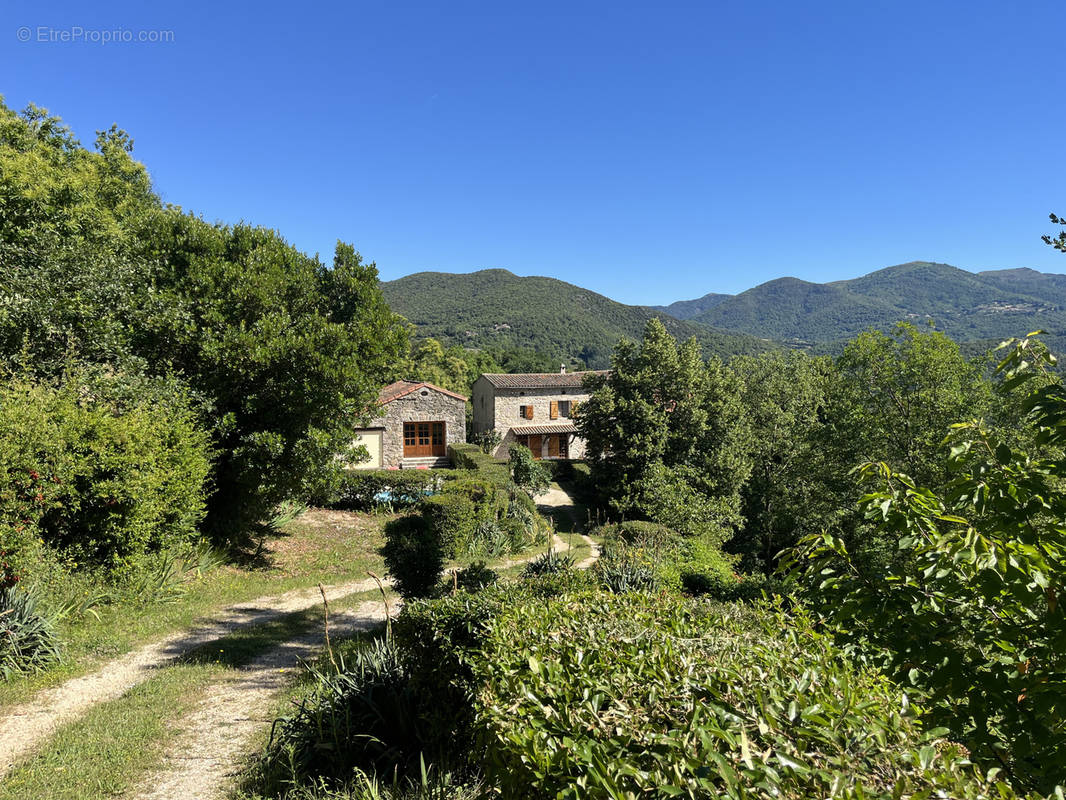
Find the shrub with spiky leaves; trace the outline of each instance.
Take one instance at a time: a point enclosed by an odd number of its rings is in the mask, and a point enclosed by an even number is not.
[[[0,589],[0,675],[6,681],[19,674],[43,670],[59,661],[60,657],[59,641],[55,631],[54,620],[41,609],[39,601],[34,592],[17,585],[11,585]]]

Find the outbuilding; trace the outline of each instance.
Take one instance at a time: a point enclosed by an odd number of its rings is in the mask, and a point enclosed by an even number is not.
[[[370,460],[359,464],[355,468],[371,469],[432,468],[449,466],[448,445],[466,442],[466,407],[467,397],[424,381],[401,380],[384,387],[379,394],[379,403],[385,415],[374,421],[378,424],[358,430],[356,443],[365,446],[370,455]]]

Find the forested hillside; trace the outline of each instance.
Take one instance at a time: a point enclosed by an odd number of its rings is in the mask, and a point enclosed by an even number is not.
[[[679,338],[697,337],[707,354],[729,355],[758,352],[773,346],[747,334],[732,334],[703,325],[678,320],[649,308],[624,305],[592,291],[548,277],[520,277],[500,268],[465,274],[422,272],[381,284],[389,306],[416,326],[418,335],[478,349],[497,347],[526,348],[562,359],[577,358],[590,367],[605,367],[619,337],[639,338],[648,319],[659,316],[670,333]]]
[[[946,264],[913,262],[882,269],[858,278],[821,284],[788,277],[772,280],[736,295],[710,294],[664,306],[628,306],[581,287],[546,277],[520,277],[500,268],[464,274],[422,272],[382,284],[389,304],[416,326],[418,337],[432,337],[470,349],[525,348],[555,359],[576,359],[594,367],[605,366],[612,346],[621,337],[637,338],[649,318],[659,316],[670,333],[680,339],[696,336],[705,353],[725,356],[771,350],[775,343],[835,353],[846,340],[869,328],[889,328],[901,321],[934,326],[975,352],[1021,330],[1045,329],[1048,343],[1060,347],[1066,327],[1066,275],[1047,274],[1024,268],[973,273]]]
[[[961,343],[1005,337],[1024,329],[1044,328],[1050,332],[1053,343],[1066,327],[1066,276],[1048,275],[1026,269],[972,273],[943,263],[913,262],[879,270],[859,278],[823,284],[810,283],[793,278],[783,278],[765,283],[726,300],[694,317],[692,321],[800,345],[841,341],[871,327],[886,328],[899,321],[922,324],[930,321]]]
[[[712,292],[694,300],[676,301],[667,306],[651,306],[654,310],[663,312],[675,318],[683,320],[692,319],[730,299],[733,295],[717,293]]]

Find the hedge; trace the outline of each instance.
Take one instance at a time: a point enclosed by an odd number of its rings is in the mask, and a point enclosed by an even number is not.
[[[452,470],[353,470],[346,471],[342,477],[339,495],[329,503],[330,507],[361,511],[371,510],[386,504],[394,508],[408,507],[417,504],[429,494],[439,491],[445,483],[456,478],[456,472]],[[377,498],[386,492],[392,496],[387,502]]]
[[[487,478],[502,487],[506,487],[510,481],[510,477],[507,462],[498,461],[491,456],[482,452],[478,446],[471,444],[453,444],[448,447],[449,456],[453,464],[457,469],[474,471],[481,477]]]

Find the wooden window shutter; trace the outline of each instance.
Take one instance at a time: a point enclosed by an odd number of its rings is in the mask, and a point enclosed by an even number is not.
[[[534,418],[533,404],[525,406],[525,415],[526,419],[531,420]]]
[[[550,419],[557,419],[559,416],[559,402],[554,400],[550,402]]]
[[[579,401],[571,401],[570,406],[570,410],[569,415],[571,418],[575,416],[579,406]]]

